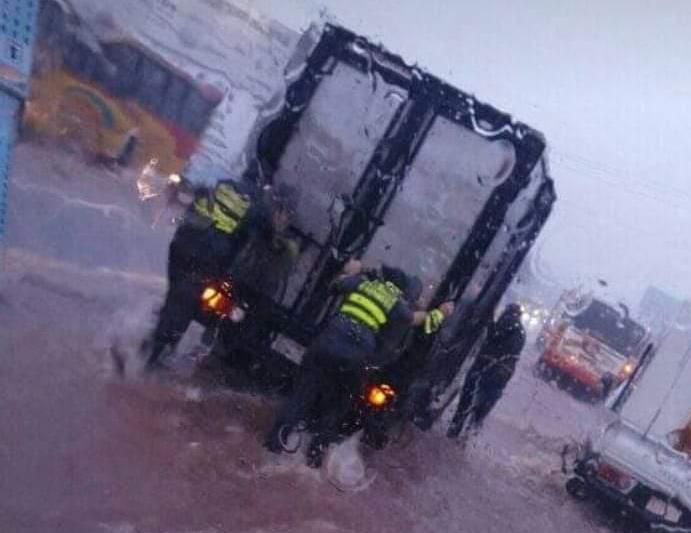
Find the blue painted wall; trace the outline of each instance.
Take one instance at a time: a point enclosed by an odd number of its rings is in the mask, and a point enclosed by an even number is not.
[[[0,0],[0,241],[4,235],[7,212],[7,203],[8,181],[11,151],[13,146],[21,101],[27,95],[31,70],[33,44],[35,40],[37,14],[40,0]]]

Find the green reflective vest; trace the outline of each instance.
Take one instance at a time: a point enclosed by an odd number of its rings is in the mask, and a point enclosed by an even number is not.
[[[355,291],[348,294],[340,308],[340,313],[356,321],[364,324],[377,333],[387,323],[389,314],[403,292],[392,283],[378,280],[368,280],[360,283]]]
[[[251,205],[250,199],[245,195],[238,193],[232,185],[227,183],[220,183],[214,191],[212,202],[206,197],[198,198],[194,204],[194,208],[197,214],[209,218],[217,229],[223,232],[230,234],[234,233],[240,223],[246,215]]]

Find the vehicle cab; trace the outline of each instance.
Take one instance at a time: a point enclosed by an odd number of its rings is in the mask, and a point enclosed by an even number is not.
[[[649,340],[649,333],[642,325],[630,318],[625,310],[619,310],[599,299],[593,298],[577,304],[564,300],[555,308],[552,319],[546,324],[541,333],[544,350],[538,362],[538,369],[545,377],[568,380],[594,398],[601,398],[617,385],[633,373]]]

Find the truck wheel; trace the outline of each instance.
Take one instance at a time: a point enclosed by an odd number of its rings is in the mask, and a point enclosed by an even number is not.
[[[582,501],[587,499],[589,494],[588,488],[585,482],[581,478],[577,477],[572,477],[567,481],[565,486],[568,493],[573,497],[577,499]]]
[[[572,394],[574,387],[573,383],[569,377],[562,375],[556,377],[557,384],[560,389],[565,391],[570,394]]]
[[[556,376],[553,368],[543,361],[541,359],[537,364],[537,372],[538,376],[546,382],[550,382],[554,380]]]
[[[590,393],[588,398],[589,402],[593,405],[596,405],[601,403],[606,399],[606,395],[604,395],[596,390],[590,389],[589,392]]]
[[[542,379],[543,375],[542,364],[541,362],[537,362],[532,368],[532,372],[534,377]]]
[[[545,380],[547,379],[548,368],[544,361],[540,360],[535,364],[534,368],[534,372],[535,376]]]

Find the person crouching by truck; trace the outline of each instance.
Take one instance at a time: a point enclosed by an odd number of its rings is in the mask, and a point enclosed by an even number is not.
[[[520,354],[525,344],[525,331],[521,324],[521,307],[517,304],[509,304],[496,322],[490,325],[487,337],[465,379],[458,406],[447,433],[449,438],[457,438],[467,424],[464,440],[469,436],[470,432],[479,430],[484,420],[496,404],[514,373]]]
[[[345,295],[337,313],[331,318],[323,332],[317,336],[304,355],[298,379],[292,396],[281,408],[264,444],[270,452],[279,453],[286,449],[286,443],[291,432],[315,413],[317,419],[315,435],[308,452],[308,465],[319,468],[326,446],[339,440],[339,425],[353,405],[353,400],[362,390],[367,367],[379,365],[380,336],[392,324],[422,325],[429,313],[414,310],[409,293],[413,288],[412,278],[400,269],[384,265],[379,271],[363,272],[361,262],[351,261],[340,278],[331,286],[334,290]]]
[[[206,282],[211,279],[221,279],[226,276],[236,257],[251,238],[261,236],[266,240],[271,241],[277,222],[284,225],[284,216],[276,216],[286,203],[277,200],[283,196],[291,196],[294,192],[291,187],[283,186],[265,190],[250,182],[235,182],[228,180],[219,183],[214,190],[199,193],[176,231],[169,248],[168,267],[168,290],[155,327],[151,334],[141,345],[140,352],[146,360],[145,369],[149,372],[163,368],[162,359],[173,351],[198,311],[200,296]]]

